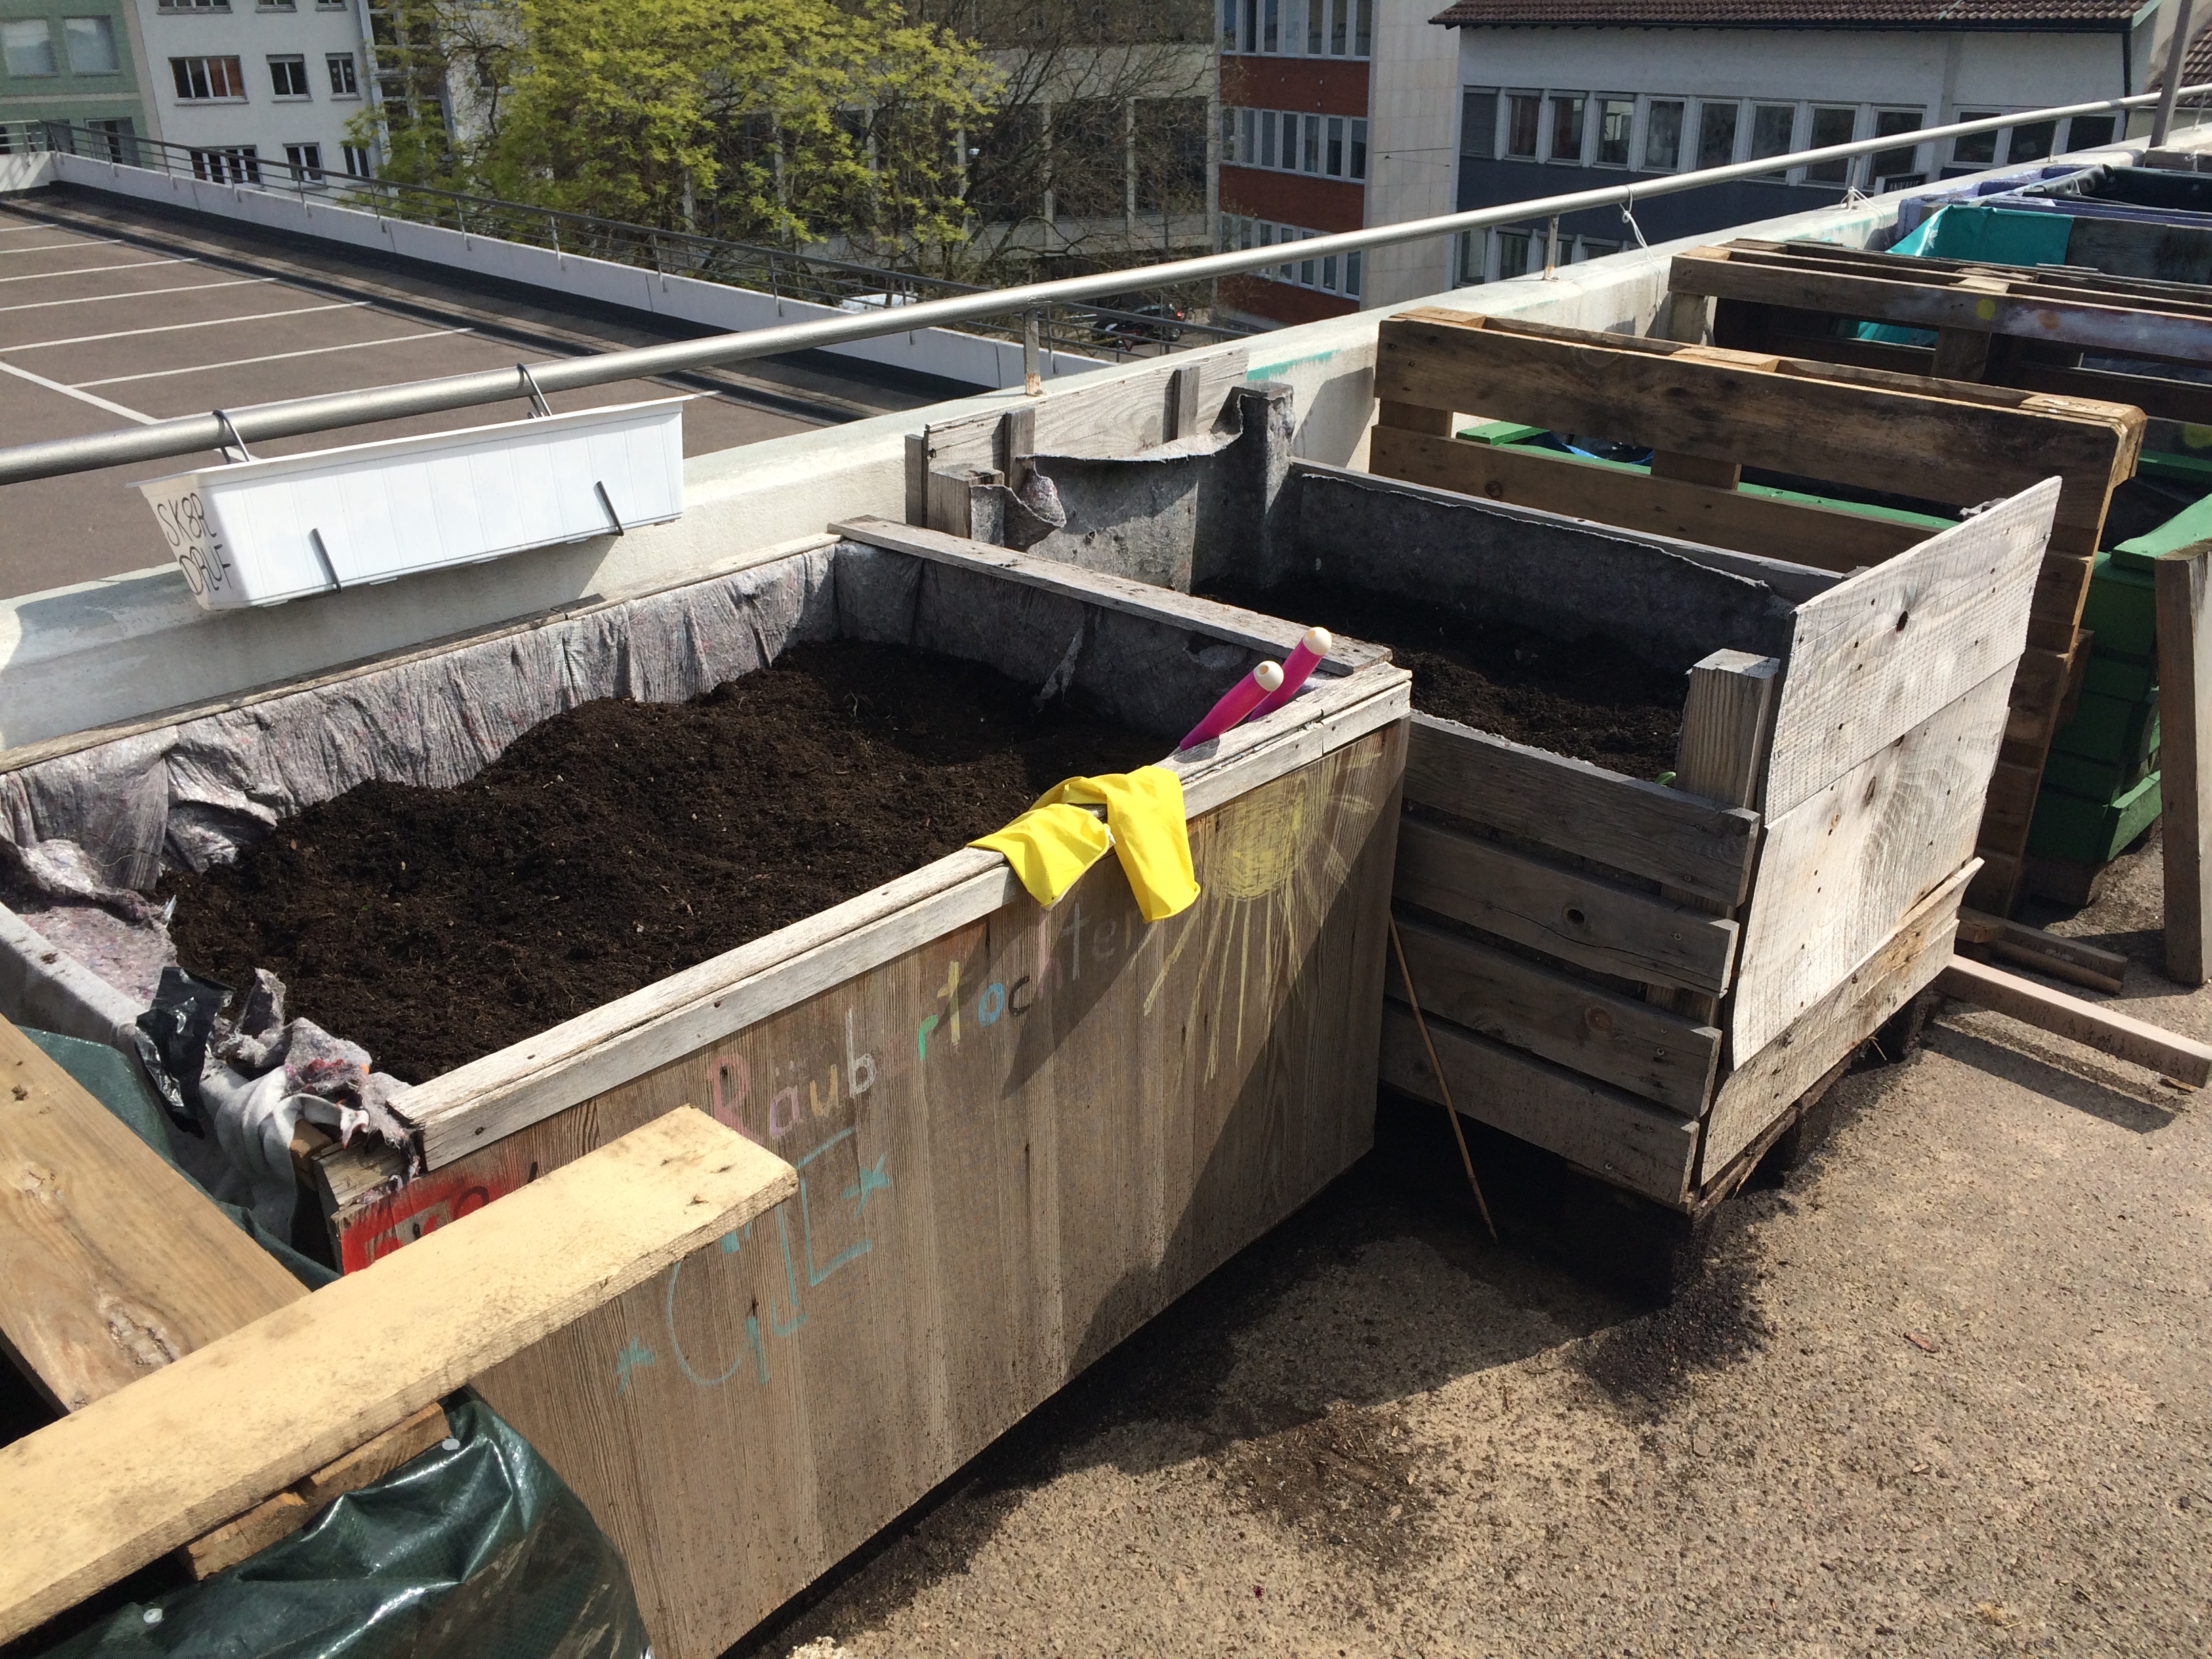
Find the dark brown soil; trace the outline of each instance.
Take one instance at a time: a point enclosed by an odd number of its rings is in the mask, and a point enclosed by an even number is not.
[[[684,705],[597,701],[538,725],[470,783],[449,791],[374,782],[299,814],[232,866],[167,881],[178,902],[170,931],[185,965],[235,985],[262,966],[288,983],[288,1010],[367,1047],[381,1068],[417,1083],[908,872],[1006,823],[1064,776],[1128,769],[1161,758],[1169,741],[1054,707],[1036,713],[1031,690],[980,665],[895,647],[844,642],[791,647],[776,664]]]
[[[1264,590],[1208,587],[1208,596],[1391,647],[1395,660],[1413,674],[1413,701],[1416,709],[1640,778],[1654,778],[1673,769],[1686,689],[1683,677],[1655,670],[1618,642],[1595,634],[1569,641],[1509,625],[1473,623],[1449,611],[1340,584],[1303,579]]]

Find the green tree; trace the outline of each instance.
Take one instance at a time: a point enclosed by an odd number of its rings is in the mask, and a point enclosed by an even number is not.
[[[478,0],[466,6],[477,37],[506,43],[477,60],[496,63],[501,86],[477,86],[469,119],[439,120],[416,98],[404,125],[388,119],[385,144],[388,175],[607,217],[791,246],[834,240],[929,264],[929,251],[964,235],[958,133],[986,114],[1001,80],[974,46],[943,27],[913,19],[891,0]],[[419,9],[453,5],[455,0],[412,0]]]

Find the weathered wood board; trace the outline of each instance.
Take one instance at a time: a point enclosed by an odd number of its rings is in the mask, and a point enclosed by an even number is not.
[[[1049,912],[1023,898],[433,1173],[465,1194],[557,1167],[688,1101],[787,1157],[799,1171],[797,1198],[481,1379],[483,1391],[579,1491],[630,1562],[658,1651],[682,1659],[715,1655],[1192,1284],[1342,1171],[1368,1146],[1404,736],[1402,720],[1356,738],[1195,818],[1190,830],[1202,897],[1183,915],[1146,927],[1114,860],[1103,860]]]

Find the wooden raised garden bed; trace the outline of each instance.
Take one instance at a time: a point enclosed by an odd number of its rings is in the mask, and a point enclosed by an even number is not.
[[[1030,900],[998,854],[967,849],[435,1078],[398,1098],[416,1158],[325,1150],[313,1161],[341,1263],[358,1268],[687,1103],[773,1150],[797,1170],[796,1197],[477,1379],[483,1392],[580,1493],[629,1562],[658,1652],[684,1659],[718,1654],[1158,1310],[1346,1170],[1370,1144],[1389,889],[1397,830],[1409,678],[1374,649],[1347,641],[1292,704],[1169,763],[1182,775],[1200,898],[1180,915],[1147,925],[1111,855],[1048,911]],[[1296,642],[1297,627],[1182,595],[997,550],[914,543],[902,526],[864,525],[719,582],[783,580],[793,598],[746,611],[739,636],[869,639],[987,663],[1033,689],[1056,679],[1080,707],[1171,744],[1237,677]],[[485,674],[616,659],[619,641],[705,626],[737,600],[713,583],[539,623],[471,645]],[[238,711],[214,709],[128,738],[191,753],[200,720],[257,732],[289,729],[282,687]],[[438,668],[435,655],[305,691],[374,711]],[[96,735],[41,763],[99,771]]]
[[[1923,543],[1945,518],[1907,507],[1820,498],[1820,482],[1941,507],[1948,514],[2055,477],[2060,484],[2048,553],[2038,577],[1998,765],[1977,846],[1984,862],[1972,902],[1991,912],[2008,912],[2017,890],[2028,824],[2045,757],[2085,660],[2077,629],[2109,498],[2135,469],[2145,416],[2135,408],[1667,341],[1546,326],[1438,310],[1414,310],[1381,324],[1370,466],[1381,475],[1847,573],[1885,562]],[[1648,467],[1568,455],[1516,441],[1474,441],[1456,434],[1455,412],[1519,422],[1562,435],[1651,447]],[[1744,469],[1759,469],[1784,484],[1747,484]]]

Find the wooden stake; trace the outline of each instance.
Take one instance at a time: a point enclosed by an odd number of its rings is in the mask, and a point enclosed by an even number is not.
[[[1472,1163],[1470,1153],[1443,1067],[1427,1028],[1409,970],[1395,915],[1388,918],[1391,940],[1408,1003],[1422,1039],[1432,1074],[1436,1077],[1462,1159],[1464,1170],[1486,1225],[1494,1243],[1499,1237]]]
[[[2212,955],[2212,903],[2208,903],[2205,884],[2212,863],[2212,769],[2202,750],[2212,722],[2212,631],[2206,628],[2207,589],[2212,583],[2212,541],[2165,554],[2156,561],[2154,597],[2159,672],[2166,962],[2167,976],[2182,985],[2203,985]]]

